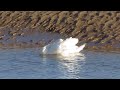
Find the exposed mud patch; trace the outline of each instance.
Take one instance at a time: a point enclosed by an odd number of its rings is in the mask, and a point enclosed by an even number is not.
[[[30,35],[39,31],[42,32],[53,32],[58,33],[62,35],[65,35],[65,37],[74,37],[79,38],[80,42],[94,43],[96,44],[95,47],[97,47],[100,45],[102,48],[104,43],[106,49],[109,46],[118,48],[120,41],[120,11],[0,11],[0,46],[1,46],[9,42],[9,45],[11,41],[15,43],[18,42],[22,43],[20,42],[28,43],[29,40],[32,43],[37,43],[41,42],[36,37],[40,35],[33,35],[33,37],[29,37]],[[22,38],[25,37],[24,39]],[[46,38],[48,37],[43,37]]]

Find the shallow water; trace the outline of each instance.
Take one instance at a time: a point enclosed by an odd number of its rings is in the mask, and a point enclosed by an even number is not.
[[[5,78],[6,79],[97,79],[111,79],[120,78],[120,55],[116,53],[97,52],[89,51],[82,51],[80,55],[73,56],[69,57],[65,57],[54,55],[45,55],[43,56],[39,54],[39,49],[38,49],[32,48],[34,49],[0,49],[0,77],[1,79]]]

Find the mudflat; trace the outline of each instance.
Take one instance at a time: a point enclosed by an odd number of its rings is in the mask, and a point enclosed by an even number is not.
[[[33,39],[36,35],[33,34],[37,33],[41,33],[46,32],[53,33],[57,33],[67,38],[68,37],[73,37],[78,38],[80,42],[78,43],[82,43],[86,42],[87,44],[86,48],[84,49],[93,50],[101,50],[116,51],[120,51],[120,11],[0,11],[0,47],[37,47],[43,46],[49,42],[54,38],[49,39],[47,42],[47,43],[43,40],[45,39],[40,39],[41,34],[37,34],[39,38]],[[23,41],[21,40],[24,36],[24,40]],[[45,35],[46,37],[49,35]],[[58,36],[53,37],[55,38],[56,37]],[[27,37],[30,36],[32,37]]]

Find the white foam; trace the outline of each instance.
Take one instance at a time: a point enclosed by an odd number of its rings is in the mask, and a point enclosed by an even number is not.
[[[71,54],[76,54],[80,52],[82,50],[83,50],[86,44],[80,45],[82,46],[77,46],[76,44],[78,43],[78,39],[77,38],[73,38],[71,37],[64,40],[65,39],[59,39],[54,42],[52,42],[49,44],[43,47],[41,51],[41,54],[60,54],[64,56],[68,56],[67,55],[69,56]]]

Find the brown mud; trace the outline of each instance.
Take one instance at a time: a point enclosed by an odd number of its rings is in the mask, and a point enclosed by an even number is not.
[[[25,37],[31,35],[36,32],[48,32],[57,33],[64,36],[65,37],[74,37],[79,39],[80,43],[82,43],[86,42],[87,44],[86,48],[84,49],[92,50],[96,50],[119,51],[120,49],[120,11],[0,11],[0,47],[14,47],[12,46],[19,47],[29,47],[44,46],[45,44],[44,39],[42,42],[42,40],[35,42],[34,41],[35,39],[31,41],[27,42],[26,41],[22,42],[17,41],[18,39],[18,37]],[[46,36],[48,35],[45,36],[48,38],[50,38]],[[50,42],[52,40],[51,38]]]

